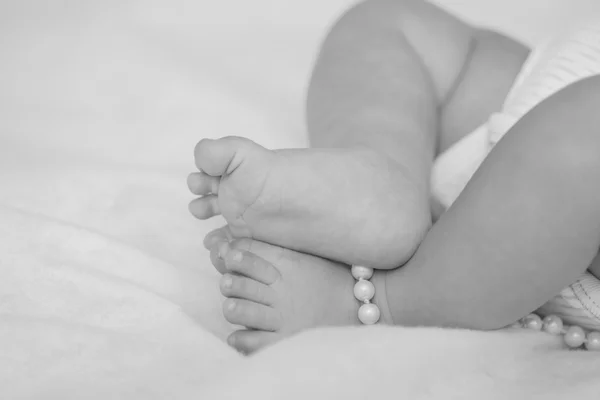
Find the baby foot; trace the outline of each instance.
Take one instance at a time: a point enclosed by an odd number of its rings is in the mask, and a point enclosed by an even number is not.
[[[249,328],[232,333],[227,342],[233,347],[244,353],[250,353],[303,330],[310,328],[325,326],[341,326],[360,325],[357,315],[360,303],[354,298],[353,291],[355,281],[346,265],[341,264],[248,239],[240,239],[230,243],[223,241],[213,248],[213,253],[220,253],[222,262],[227,270],[220,282],[221,293],[227,298],[223,304],[223,314],[229,322]],[[376,297],[374,301],[382,308],[380,323],[389,323],[388,314],[381,298]],[[376,293],[384,293],[381,282],[373,277],[372,281],[376,286]]]
[[[202,196],[190,204],[191,213],[202,220],[221,214],[228,223],[234,237],[248,237],[296,250],[352,264],[366,265],[377,268],[395,268],[410,258],[431,223],[428,195],[423,185],[419,186],[399,165],[372,151],[364,149],[310,149],[268,150],[247,139],[236,137],[229,137],[217,140],[204,139],[197,146],[195,152],[196,163],[201,172],[189,175],[188,184],[193,193]]]

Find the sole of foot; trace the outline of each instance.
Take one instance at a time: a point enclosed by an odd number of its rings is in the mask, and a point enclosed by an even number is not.
[[[245,138],[228,137],[216,140],[205,139],[198,144],[195,151],[196,163],[201,172],[191,174],[188,179],[188,185],[192,193],[201,196],[190,203],[190,212],[199,219],[207,219],[220,214],[225,218],[234,237],[247,237],[350,264],[367,265],[376,268],[396,268],[411,257],[431,223],[427,192],[409,178],[407,173],[393,162],[372,151],[363,149],[310,149],[268,150]]]

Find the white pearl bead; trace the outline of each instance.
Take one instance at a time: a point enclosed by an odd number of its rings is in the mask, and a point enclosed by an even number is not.
[[[564,340],[567,345],[571,348],[578,348],[584,343],[585,339],[585,334],[584,330],[580,327],[575,325],[568,328],[567,332],[565,333]]]
[[[351,271],[353,277],[357,280],[363,279],[367,280],[371,278],[373,274],[373,269],[368,267],[361,266],[355,265],[357,266],[352,266]]]
[[[585,344],[586,349],[592,351],[600,351],[600,332],[595,331],[593,332],[588,333]]]
[[[354,294],[357,299],[362,302],[370,300],[374,297],[375,291],[375,287],[370,281],[366,280],[360,280],[355,283],[354,289]]]
[[[538,315],[534,314],[529,314],[529,315],[522,319],[523,325],[525,328],[535,330],[541,330],[543,324],[541,319]]]
[[[544,318],[543,323],[543,330],[548,333],[555,335],[558,335],[562,333],[563,325],[562,319],[555,315],[549,315]]]
[[[374,324],[379,320],[380,316],[380,311],[378,307],[374,304],[370,303],[371,304],[363,304],[359,309],[358,313],[358,317],[361,322],[366,325],[370,325]]]

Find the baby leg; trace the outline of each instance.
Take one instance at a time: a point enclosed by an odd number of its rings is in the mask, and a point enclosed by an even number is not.
[[[495,148],[459,198],[432,228],[414,256],[403,268],[389,271],[376,271],[371,280],[375,287],[375,302],[382,311],[382,322],[409,326],[444,326],[483,329],[496,329],[506,326],[539,307],[582,274],[596,256],[600,241],[600,136],[595,129],[600,123],[600,76],[578,82],[545,101],[522,119]],[[230,321],[253,329],[234,334],[235,346],[249,352],[306,328],[331,324],[357,324],[356,305],[351,293],[352,279],[346,267],[313,257],[254,242],[246,242],[245,254],[228,253],[227,232],[221,230],[213,234],[221,237],[222,245],[213,246],[213,261],[220,270],[236,273],[239,277],[226,274],[222,281],[222,291],[228,298],[223,312]],[[325,280],[326,285],[315,292],[314,277]],[[225,261],[220,261],[216,254],[220,248]],[[332,267],[327,273],[320,266]]]
[[[563,288],[576,280],[590,265],[597,254],[600,241],[600,135],[597,131],[600,121],[600,77],[592,77],[575,83],[546,100],[523,117],[496,146],[461,195],[428,234],[414,257],[404,268],[387,273],[388,302],[395,322],[404,325],[435,325],[493,329],[505,326],[541,306]]]
[[[368,265],[375,268],[396,268],[412,256],[431,223],[429,204],[429,173],[436,146],[442,150],[478,124],[500,106],[527,52],[526,48],[503,36],[474,28],[427,2],[401,0],[390,2],[369,1],[361,3],[347,12],[337,23],[324,43],[313,74],[307,101],[307,121],[312,145],[321,148],[270,151],[242,138],[227,138],[217,141],[203,140],[196,148],[196,162],[202,172],[191,175],[189,183],[191,190],[202,197],[191,203],[191,212],[202,220],[222,213],[235,237],[249,237],[288,248],[352,264]]]

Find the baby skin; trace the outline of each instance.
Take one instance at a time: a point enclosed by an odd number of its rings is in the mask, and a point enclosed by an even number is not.
[[[382,323],[400,323],[406,326],[440,326],[486,330],[502,328],[540,307],[587,270],[597,273],[600,230],[600,137],[594,129],[598,124],[597,108],[600,103],[600,76],[580,81],[553,95],[521,119],[494,148],[456,203],[446,211],[427,234],[413,257],[401,268],[385,271],[376,271],[372,279],[376,295],[374,301],[382,311]],[[232,334],[229,344],[244,352],[252,352],[304,329],[328,325],[357,325],[357,304],[352,295],[353,280],[347,266],[249,239],[235,240],[229,226],[208,234],[205,243],[218,270],[225,273],[221,280],[221,290],[226,297],[223,312],[229,322],[249,328]]]
[[[384,231],[376,222],[399,211],[399,222],[411,221],[403,207],[414,210],[429,202],[422,190],[428,179],[426,144],[442,151],[498,110],[526,55],[522,47],[506,39],[476,31],[424,1],[403,0],[362,2],[338,22],[325,45],[309,91],[309,134],[325,137],[321,142],[339,150],[320,149],[268,151],[245,139],[235,138],[201,142],[196,149],[196,160],[202,172],[190,176],[190,189],[202,197],[191,204],[192,212],[202,219],[222,213],[229,225],[208,235],[205,242],[214,264],[223,275],[221,289],[226,298],[223,313],[230,322],[250,329],[232,333],[230,344],[247,353],[304,329],[318,326],[359,324],[356,315],[358,304],[352,293],[353,279],[346,265],[290,250],[294,249],[351,264],[388,267],[412,252],[405,251],[377,264],[376,260],[407,233],[383,221]],[[467,328],[485,330],[502,328],[540,307],[589,268],[597,276],[600,210],[600,137],[597,133],[600,77],[594,77],[576,83],[550,97],[524,116],[496,145],[455,203],[436,221],[403,268],[375,272],[372,280],[383,323]],[[348,87],[359,91],[352,102],[359,101],[367,110],[377,109],[359,141],[349,130],[325,129],[310,111],[341,112],[327,108],[350,98]],[[418,55],[431,76],[424,86],[413,86],[422,73],[411,68],[410,58]],[[426,122],[415,131],[413,115],[431,115],[438,130],[430,131]],[[418,103],[433,85],[439,98],[437,103]],[[359,122],[352,113],[337,121],[347,128]],[[419,206],[406,199],[414,188]],[[328,52],[337,56],[348,52],[350,60],[327,57]],[[408,109],[416,103],[438,111]],[[406,129],[388,129],[400,120]],[[371,34],[379,34],[373,42],[362,39]],[[407,118],[396,120],[393,116],[404,112]],[[359,189],[364,195],[348,200]],[[357,82],[365,82],[363,89],[352,86]],[[455,60],[463,66],[456,75]],[[362,60],[375,60],[374,64],[360,64]],[[421,140],[434,133],[435,140]],[[382,75],[382,69],[397,76]],[[353,109],[347,102],[341,110]],[[354,25],[364,23],[361,32]]]
[[[188,186],[199,198],[190,203],[191,214],[202,220],[222,214],[235,238],[249,238],[352,265],[363,265],[378,269],[393,269],[405,264],[415,252],[432,222],[429,200],[429,178],[436,149],[442,150],[476,127],[500,105],[528,51],[499,35],[483,33],[485,45],[475,46],[476,31],[426,1],[403,0],[399,1],[367,1],[349,10],[334,27],[323,45],[313,73],[307,96],[307,124],[312,148],[269,150],[245,138],[235,137],[200,141],[195,150],[196,167],[201,171],[189,175]],[[424,23],[408,24],[414,28],[404,33],[403,17],[409,22],[422,19]],[[478,90],[478,96],[469,95],[469,90]]]
[[[204,139],[195,148],[196,164],[200,171],[189,176],[187,185],[194,194],[201,196],[190,204],[191,213],[201,220],[222,214],[235,238],[251,238],[291,249],[350,264],[370,265],[376,268],[394,268],[404,263],[414,252],[430,224],[429,208],[414,178],[399,164],[375,151],[363,148],[269,150],[247,139],[239,137],[228,137],[216,140]]]

